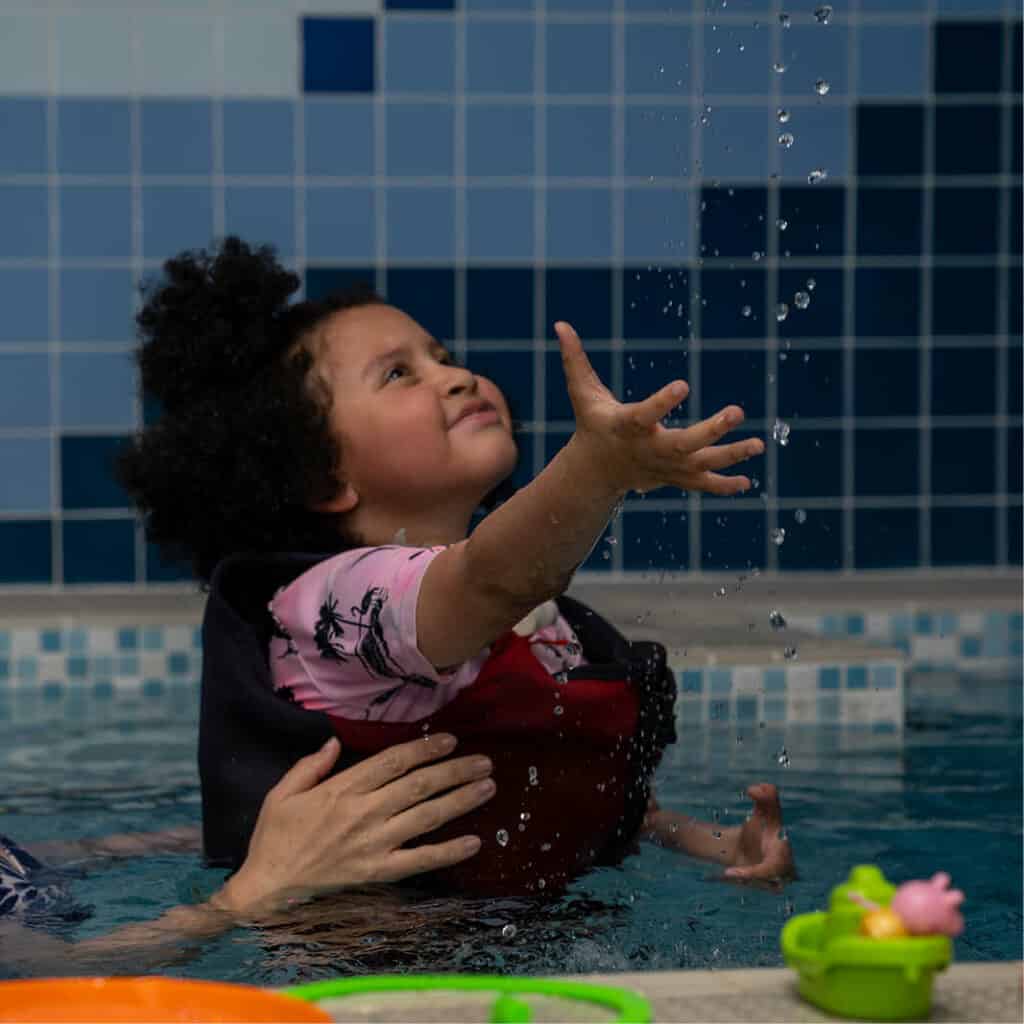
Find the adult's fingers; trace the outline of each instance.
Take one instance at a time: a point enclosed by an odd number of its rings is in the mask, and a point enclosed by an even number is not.
[[[725,445],[713,446],[696,453],[693,460],[698,467],[704,470],[720,470],[734,465],[763,453],[764,445],[761,440],[754,438]]]
[[[331,737],[319,750],[298,760],[269,792],[267,796],[283,797],[290,796],[311,789],[325,777],[336,761],[341,749],[340,743],[336,737]]]
[[[422,802],[395,816],[380,830],[381,839],[390,847],[397,847],[411,839],[417,838],[480,806],[492,798],[496,790],[493,779],[482,779],[461,786],[456,790],[426,802]]]
[[[422,765],[447,755],[456,747],[457,739],[449,734],[440,733],[393,746],[366,759],[338,774],[326,784],[336,794],[344,793],[367,794],[375,791]]]
[[[493,766],[488,758],[478,755],[459,758],[421,768],[381,788],[374,796],[374,806],[388,817],[400,814],[438,794],[483,778],[492,771]]]
[[[374,881],[391,882],[461,863],[476,854],[481,846],[480,837],[469,835],[438,844],[423,845],[409,850],[399,849],[388,855],[375,874]]]

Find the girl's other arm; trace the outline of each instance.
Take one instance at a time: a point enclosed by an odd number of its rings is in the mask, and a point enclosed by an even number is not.
[[[198,853],[201,847],[201,835],[199,826],[182,826],[155,832],[115,834],[93,838],[69,840],[49,840],[22,844],[32,855],[53,866],[94,859],[106,859],[140,857],[160,853]]]

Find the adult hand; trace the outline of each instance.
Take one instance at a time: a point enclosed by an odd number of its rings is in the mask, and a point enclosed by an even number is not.
[[[241,868],[210,901],[216,906],[242,916],[273,911],[290,902],[359,884],[394,881],[461,862],[476,854],[481,844],[478,836],[465,836],[442,843],[402,849],[402,844],[429,832],[486,802],[495,792],[490,761],[481,755],[428,764],[453,752],[457,741],[450,735],[438,734],[389,748],[322,782],[338,758],[341,744],[333,737],[321,750],[298,761],[267,794],[260,811],[247,856]]]
[[[764,452],[763,441],[754,438],[723,445],[714,445],[722,436],[743,422],[743,410],[735,405],[725,407],[710,418],[686,428],[666,428],[659,422],[689,394],[687,382],[674,380],[641,402],[619,403],[594,370],[573,327],[559,321],[554,326],[560,342],[567,387],[574,411],[577,437],[592,448],[596,464],[606,468],[613,486],[644,492],[664,485],[719,495],[731,495],[750,489],[750,480],[743,476],[724,476],[716,472]]]
[[[730,867],[723,872],[726,879],[771,881],[795,878],[795,869],[791,845],[783,830],[781,805],[776,787],[768,782],[749,786],[746,792],[754,802],[754,812],[739,829]]]

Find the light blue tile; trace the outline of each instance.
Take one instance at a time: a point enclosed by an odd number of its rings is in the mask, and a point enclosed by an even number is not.
[[[740,722],[749,722],[756,721],[758,717],[758,701],[756,697],[737,697],[736,702],[736,720]]]
[[[688,670],[681,673],[680,684],[681,692],[686,693],[695,693],[699,694],[703,692],[703,673],[695,670]]]
[[[10,653],[11,647],[10,631],[5,629],[0,629],[0,654],[6,655]]]
[[[472,93],[486,92],[527,94],[534,92],[534,25],[530,22],[515,22],[495,20],[479,21],[469,19],[466,26],[466,91]]]
[[[713,32],[710,25],[705,25],[703,73],[704,87],[703,92],[715,111],[714,96],[719,95],[736,95],[763,96],[769,93],[773,84],[771,33],[763,28],[756,31],[748,24],[737,25],[721,24]]]
[[[43,355],[12,353],[0,353],[0,427],[45,427],[50,425],[49,356]]]
[[[851,615],[846,617],[846,635],[859,636],[864,634],[865,630],[865,623],[863,615]]]
[[[606,188],[554,188],[547,191],[546,248],[547,258],[554,260],[573,260],[606,261],[612,259],[611,214],[611,190]]]
[[[375,189],[361,187],[329,187],[309,186],[306,192],[306,243],[307,257],[312,260],[375,261],[376,252],[375,204],[378,200]]]
[[[18,659],[16,667],[17,677],[20,682],[32,682],[36,680],[38,675],[38,659],[33,656],[23,656]]]
[[[860,665],[852,665],[847,667],[847,674],[846,685],[848,690],[861,689],[866,689],[868,684],[868,676],[866,666]]]
[[[614,6],[614,0],[546,0],[546,9],[550,11],[579,13],[595,11],[611,11]]]
[[[135,290],[131,271],[115,269],[63,269],[61,273],[60,289],[62,338],[66,341],[131,341],[134,337]]]
[[[839,689],[841,682],[840,669],[836,666],[821,666],[818,670],[818,690],[824,690]]]
[[[153,627],[144,627],[141,631],[142,648],[146,651],[159,651],[163,649],[164,645],[164,633],[162,627],[155,626]]]
[[[510,262],[527,263],[534,258],[534,193],[532,188],[471,188],[466,191],[466,209],[467,227],[466,242],[468,259],[475,262]]]
[[[688,27],[678,24],[627,24],[625,39],[625,91],[626,95],[647,94],[671,94],[685,101],[691,94],[691,61],[690,50],[692,34]]]
[[[193,629],[191,640],[191,647],[196,651],[201,651],[203,647],[203,630],[201,626],[198,626]]]
[[[939,636],[949,636],[956,633],[958,620],[956,613],[950,612],[939,613],[938,620]]]
[[[68,649],[70,653],[80,654],[88,652],[89,642],[89,634],[87,630],[83,628],[75,628],[69,631],[68,642]]]
[[[897,682],[897,676],[896,667],[889,665],[875,665],[871,667],[871,684],[876,689],[892,689],[896,688]]]
[[[100,677],[109,677],[113,675],[114,671],[114,661],[111,655],[98,655],[92,659],[90,668],[95,676]]]
[[[0,187],[0,225],[4,226],[0,234],[0,259],[20,260],[25,259],[45,260],[48,254],[49,226],[48,189],[42,185],[10,185]]]
[[[823,635],[828,636],[833,636],[840,635],[843,631],[843,627],[839,617],[833,614],[828,614],[821,617],[821,630]]]
[[[625,156],[624,169],[627,177],[668,177],[674,180],[691,175],[690,119],[694,116],[688,104],[655,106],[631,105],[625,109]]]
[[[306,174],[310,176],[372,176],[374,168],[374,115],[375,101],[360,99],[349,101],[330,99],[305,100],[304,122]]]
[[[829,696],[819,696],[817,699],[818,718],[820,722],[833,723],[838,722],[840,715],[840,697],[831,695]]]
[[[612,90],[612,28],[609,22],[548,23],[546,35],[546,92],[553,95],[578,94],[609,94]]]
[[[704,721],[705,708],[702,699],[680,699],[677,704],[677,720],[683,727],[691,727]]]
[[[468,176],[532,176],[534,172],[534,109],[528,105],[472,104],[466,108],[466,155]]]
[[[86,95],[125,94],[125,84],[132,81],[132,20],[122,11],[92,10],[85,12],[58,12],[54,18],[57,53],[57,93],[61,95]]]
[[[189,656],[182,652],[169,652],[166,657],[167,670],[170,675],[180,675],[189,671]]]
[[[224,90],[228,95],[275,96],[289,97],[294,95],[300,79],[300,49],[296,44],[296,30],[295,13],[285,5],[277,5],[279,10],[266,13],[250,9],[240,17],[230,17],[229,28],[224,39]]]
[[[0,319],[0,341],[32,342],[46,340],[48,336],[48,273],[46,269],[0,269],[0,306],[3,310],[3,315]]]
[[[1005,0],[935,0],[936,12],[958,14],[1000,14],[1006,10]],[[1016,7],[1017,13],[1019,13],[1019,7]]]
[[[135,403],[138,387],[134,362],[130,353],[74,353],[64,352],[60,361],[61,399],[61,425],[67,427],[91,427],[135,429]]]
[[[117,658],[117,675],[124,677],[138,676],[140,671],[140,663],[137,655],[124,655]]]
[[[145,259],[163,261],[183,250],[208,246],[213,236],[213,194],[211,185],[180,186],[147,185],[142,188],[142,246]]]
[[[712,700],[708,702],[708,720],[713,721],[724,722],[730,720],[730,701],[726,699]]]
[[[927,92],[926,24],[922,23],[913,25],[863,25],[859,28],[857,89],[861,96],[894,96],[919,97]]]
[[[785,669],[774,668],[764,670],[764,689],[765,693],[773,693],[786,692],[787,686]]]
[[[212,143],[212,105],[209,99],[145,99],[140,102],[141,132],[141,166],[144,175],[212,175],[213,164]]]
[[[295,236],[295,193],[291,186],[228,186],[225,190],[225,222],[227,232],[240,235],[252,244],[269,244],[276,247],[279,259],[285,266],[294,264]]]
[[[48,438],[0,438],[0,511],[11,512],[49,513],[51,506],[51,457],[52,441]]]
[[[454,172],[454,107],[447,105],[390,103],[387,108],[386,120],[387,140],[387,172],[388,176],[439,177],[451,177]]]
[[[60,174],[131,174],[130,124],[130,105],[127,100],[113,99],[96,100],[74,99],[60,99],[58,105],[57,167]]]
[[[612,108],[606,105],[584,106],[549,106],[547,110],[547,174],[552,177],[595,177],[606,179],[612,175]]]
[[[850,172],[849,140],[851,108],[845,103],[839,102],[829,106],[802,107],[792,112],[791,120],[786,126],[796,138],[790,149],[780,149],[780,166],[783,179],[806,184],[807,174],[813,169],[822,168],[827,171],[829,179],[844,179]],[[778,146],[776,132],[773,144]]]
[[[891,616],[890,623],[890,635],[895,638],[909,635],[912,627],[910,614],[900,613]]]
[[[771,146],[776,144],[773,119],[766,115],[766,109],[730,107],[713,112],[710,124],[702,129],[704,152],[703,170],[706,177],[726,179],[731,177],[766,178],[769,172]]]
[[[294,170],[293,108],[292,102],[272,100],[235,101],[224,102],[224,159],[225,173],[244,175],[292,175]]]
[[[1009,627],[1011,632],[1019,633],[1024,632],[1024,615],[1018,613],[1010,614],[1009,621]]]
[[[0,684],[6,684],[10,679],[12,667],[10,660],[7,656],[0,655]]]
[[[725,696],[732,693],[732,674],[731,670],[725,669],[714,669],[709,672],[709,694],[716,696]]]
[[[624,195],[625,228],[624,239],[624,252],[626,261],[653,262],[681,260],[688,257],[689,217],[689,190],[685,188],[668,189],[651,186],[625,188]],[[685,331],[685,321],[679,328],[680,332]]]
[[[131,191],[129,186],[79,186],[63,184],[60,190],[61,255],[66,260],[85,260],[119,262],[129,262],[132,255],[131,205]]]
[[[407,19],[390,16],[382,20],[385,33],[385,56],[384,85],[389,92],[451,93],[454,89],[455,54],[454,21],[453,17],[437,14],[428,18]]]
[[[144,681],[142,689],[143,695],[148,698],[157,698],[164,695],[166,688],[164,682],[158,679],[148,679]]]
[[[168,10],[138,13],[135,20],[137,31],[139,90],[143,95],[208,95],[216,89],[214,67],[214,21],[211,15],[196,15],[191,12]],[[231,34],[231,22],[228,21],[227,35]],[[225,46],[225,55],[230,48]]]
[[[915,635],[932,635],[934,632],[934,623],[931,615],[927,613],[918,613],[914,618],[914,631]]]
[[[46,101],[39,98],[1,97],[0,102],[0,125],[4,125],[3,134],[4,144],[0,146],[0,174],[16,174],[43,173],[47,170]]]
[[[9,94],[25,93],[48,94],[50,90],[48,53],[49,49],[49,18],[42,16],[13,12],[0,17],[0,93]]]
[[[387,190],[388,213],[387,220],[387,255],[389,259],[405,261],[420,260],[433,263],[449,263],[454,257],[455,248],[454,233],[454,189],[449,186],[434,188],[410,188],[392,187]]]
[[[829,109],[834,97],[845,97],[848,91],[848,29],[845,25],[833,24],[824,31],[820,25],[813,24],[795,25],[782,33],[782,62],[787,70],[776,77],[783,96],[816,97],[815,82],[821,79],[828,81],[830,88],[828,94],[820,100],[822,108]]]

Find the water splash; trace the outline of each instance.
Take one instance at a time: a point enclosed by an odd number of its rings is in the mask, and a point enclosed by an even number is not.
[[[776,226],[779,231],[783,231],[787,230],[789,225],[787,220],[784,218],[778,218],[776,221]]]
[[[787,149],[791,148],[794,143],[795,139],[794,135],[790,132],[783,132],[778,135],[778,144]]]
[[[786,748],[783,746],[780,751],[778,751],[776,755],[776,760],[779,765],[783,767],[789,767],[791,762]]]
[[[814,9],[814,16],[819,24],[827,25],[833,12],[832,5],[822,4]]]
[[[810,304],[810,296],[808,292],[804,291],[797,291],[794,296],[794,304],[798,309],[803,310],[807,309]]]
[[[787,623],[781,612],[777,609],[771,609],[769,613],[769,622],[770,626],[773,631],[780,631],[787,628]]]
[[[791,117],[790,112],[784,108],[778,108],[777,113],[777,120],[779,124],[785,124],[789,122]]]
[[[770,532],[770,538],[773,544],[778,547],[781,547],[785,540],[786,532],[784,528],[780,527],[775,527]]]
[[[504,847],[508,845],[509,839],[509,833],[504,829],[499,829],[496,834],[496,840],[500,846]]]
[[[783,653],[783,655],[786,660],[796,660],[798,656],[798,652],[796,647],[785,647]]]
[[[741,315],[745,318],[749,318],[752,314],[752,308],[748,305],[744,305],[741,309]]]
[[[816,287],[816,280],[812,277],[807,279],[806,283],[806,287],[809,292],[814,291]]]
[[[794,518],[797,523],[803,525],[807,519],[807,514],[805,510],[801,508],[797,508],[794,513]]]
[[[827,179],[828,175],[828,171],[823,168],[814,168],[807,176],[807,180],[809,184],[817,184]]]
[[[776,74],[783,74],[787,69],[786,65],[782,61],[773,62],[772,69]]]
[[[786,11],[779,14],[778,18],[780,25],[784,28],[791,28],[791,16]]]
[[[818,79],[815,83],[815,92],[820,96],[826,96],[830,90],[830,83],[824,79]]]
[[[501,934],[503,938],[508,939],[515,937],[517,930],[516,926],[512,924],[507,924],[502,929]]]
[[[780,419],[776,419],[772,429],[772,439],[777,442],[780,446],[784,447],[788,445],[791,430],[790,425]]]
[[[776,305],[776,319],[779,323],[783,321],[788,317],[789,311],[788,303],[781,302]]]

